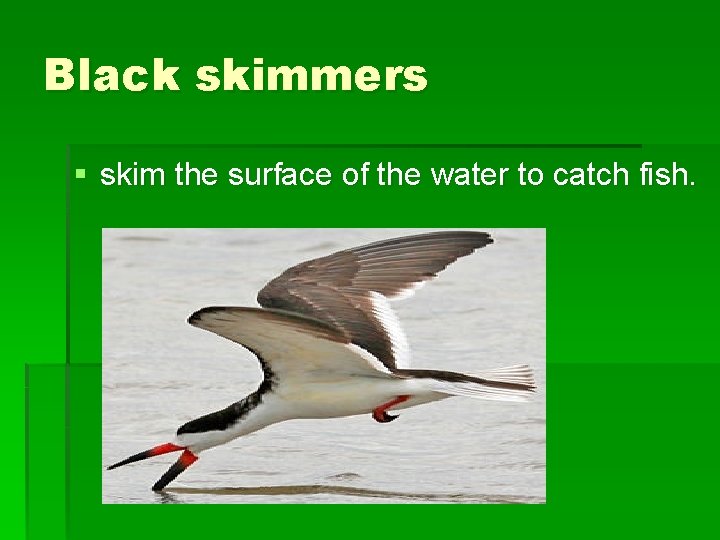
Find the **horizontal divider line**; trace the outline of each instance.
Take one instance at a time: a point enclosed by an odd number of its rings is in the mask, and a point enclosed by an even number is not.
[[[391,143],[384,144],[378,143],[249,143],[227,144],[123,144],[81,144],[77,146],[114,147],[125,146],[164,147],[230,148],[293,148],[306,149],[310,148],[365,149],[375,148],[382,149],[400,149],[404,148],[433,149],[451,149],[455,148],[462,149],[642,149],[643,144],[547,144],[543,143],[533,144],[507,144],[493,143],[489,144],[475,143]]]

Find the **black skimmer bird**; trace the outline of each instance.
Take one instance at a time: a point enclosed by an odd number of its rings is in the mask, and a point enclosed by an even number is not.
[[[179,428],[174,441],[151,448],[112,465],[110,469],[155,456],[177,451],[183,454],[151,488],[160,492],[197,459],[200,452],[285,420],[332,418],[368,414],[378,423],[389,423],[398,417],[387,412],[456,396],[507,401],[525,401],[536,390],[530,367],[523,365],[482,371],[472,375],[446,371],[410,368],[410,348],[389,301],[405,298],[456,260],[492,243],[488,233],[458,231],[429,233],[376,242],[302,263],[289,269],[268,283],[259,293],[257,299],[261,307],[206,307],[192,314],[188,320],[191,325],[213,332],[246,348],[258,358],[264,374],[263,381],[255,392],[225,408],[190,421]]]

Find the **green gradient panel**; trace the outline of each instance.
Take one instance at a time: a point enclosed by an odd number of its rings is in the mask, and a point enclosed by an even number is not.
[[[27,471],[26,484],[27,522],[27,537],[32,540],[40,540],[50,538],[64,538],[66,525],[66,457],[66,373],[66,366],[62,364],[37,364],[26,366],[26,394],[28,430],[26,434],[26,449]],[[99,400],[93,406],[100,406]]]
[[[701,47],[668,49],[606,47],[529,44],[513,35],[513,47],[466,45],[459,41],[452,45],[405,44],[350,47],[295,43],[290,47],[268,43],[247,45],[225,44],[221,35],[203,47],[164,44],[152,50],[114,46],[105,40],[73,46],[63,35],[62,46],[26,51],[26,62],[17,67],[33,100],[30,110],[9,110],[9,114],[25,114],[44,122],[40,138],[68,142],[206,143],[291,141],[306,142],[600,142],[617,143],[718,142],[714,127],[720,119],[714,99],[718,74],[708,67],[715,63],[715,51]],[[392,91],[227,91],[203,92],[195,89],[197,67],[222,64],[223,57],[233,57],[238,65],[251,65],[254,56],[263,56],[265,65],[348,66],[354,70],[361,66],[424,65],[429,86],[422,92]],[[122,69],[130,65],[151,66],[155,55],[165,58],[165,64],[180,67],[175,78],[181,91],[108,92],[84,91],[45,91],[45,57],[70,57],[77,65],[79,57],[90,57],[92,68],[108,63]],[[691,118],[693,130],[686,129]]]
[[[486,5],[426,10],[385,3],[352,11],[352,25],[343,12],[272,5],[272,16],[252,5],[184,11],[146,3],[113,11],[111,25],[93,7],[68,11],[67,5],[34,3],[9,7],[2,39],[8,51],[3,72],[6,132],[3,178],[5,247],[15,264],[7,264],[3,326],[14,339],[8,345],[8,386],[21,388],[25,362],[63,362],[65,351],[65,154],[69,143],[406,142],[572,142],[719,143],[716,19],[703,6],[688,4],[669,10],[624,3],[586,13],[544,5]],[[716,193],[707,186],[686,194],[671,193],[657,209],[653,197],[630,204],[605,199],[605,216],[586,223],[583,205],[567,205],[560,197],[538,201],[539,208],[520,202],[520,208],[548,224],[548,298],[566,298],[563,311],[548,303],[548,346],[566,340],[570,344],[548,355],[553,361],[661,358],[665,361],[707,361],[719,357],[710,326],[715,319],[717,263],[713,259],[717,228],[713,221]],[[43,86],[45,56],[90,57],[106,63],[133,64],[161,55],[185,67],[226,57],[247,58],[258,55],[282,63],[417,63],[427,66],[431,85],[422,94],[242,94],[232,93],[125,94],[46,93]],[[670,466],[635,483],[630,475],[617,479],[619,495],[593,489],[595,461],[564,496],[599,504],[604,513],[570,507],[551,514],[559,529],[587,536],[655,532],[684,534],[713,514],[707,507],[713,478],[703,471],[678,472]],[[676,376],[693,384],[671,383],[675,408],[666,412],[685,419],[688,430],[709,430],[700,420],[717,408],[697,400],[696,371],[678,363]],[[451,224],[423,199],[412,198],[401,208],[387,200],[370,219],[372,225],[409,224],[400,214],[438,216],[431,226],[474,224],[457,210]],[[14,487],[4,499],[7,532],[22,538],[25,524],[19,462],[6,475]],[[674,455],[639,441],[649,453],[665,454],[669,463],[695,464],[695,442],[701,451],[714,443],[692,439]],[[338,226],[363,213],[367,198],[345,197],[331,201],[351,211],[331,213],[327,225]],[[572,438],[572,426],[549,423],[549,459],[558,466],[553,448]],[[99,356],[99,319],[89,325],[89,344],[76,362]],[[453,200],[463,210],[491,211],[480,195]],[[529,219],[505,211],[503,221],[488,220],[489,225],[524,226]],[[23,409],[22,391],[3,394],[7,410]],[[656,391],[622,387],[647,405]],[[177,521],[162,534],[184,532],[183,512],[176,508]],[[9,424],[8,439],[21,441],[20,422]],[[551,393],[564,390],[550,365]],[[126,213],[134,214],[137,197],[126,199]],[[242,202],[243,207],[268,202],[265,197]],[[42,337],[33,321],[42,310]],[[394,25],[393,30],[374,31],[383,21]],[[241,519],[243,533],[258,523]],[[151,226],[147,205],[138,214]],[[56,413],[56,402],[43,400],[43,406]],[[512,520],[514,509],[494,509]],[[536,531],[534,518],[519,529]],[[46,528],[41,508],[32,515]],[[396,514],[377,525],[392,527]],[[664,509],[650,520],[649,509]]]
[[[717,265],[705,247],[714,235],[713,211],[717,192],[713,160],[716,146],[649,146],[641,148],[349,148],[206,146],[72,146],[70,153],[70,315],[71,373],[69,522],[70,536],[151,537],[171,531],[193,534],[235,531],[238,518],[250,529],[272,519],[288,524],[274,526],[278,533],[297,533],[298,524],[314,531],[313,519],[327,519],[327,509],[302,507],[252,507],[213,505],[160,510],[153,506],[100,505],[100,446],[101,226],[214,226],[237,227],[282,226],[539,226],[548,228],[548,505],[544,509],[519,508],[483,510],[484,532],[525,536],[526,530],[506,531],[507,519],[528,519],[535,531],[554,531],[558,521],[581,528],[593,522],[591,537],[607,536],[615,525],[602,517],[611,511],[616,520],[634,520],[627,532],[668,531],[668,521],[646,522],[661,506],[678,502],[651,496],[698,475],[707,481],[694,489],[702,507],[719,473],[711,461],[718,448],[701,412],[713,409],[712,394],[697,381],[712,381],[720,369],[714,349],[703,342],[718,294],[704,285],[716,275]],[[366,161],[391,161],[400,166],[462,165],[476,161],[494,167],[522,162],[549,169],[563,164],[603,163],[617,159],[630,170],[646,160],[665,164],[674,160],[687,168],[696,183],[693,187],[561,188],[555,186],[487,188],[367,186],[359,189],[338,185],[317,188],[232,187],[221,182],[212,187],[106,187],[98,184],[99,169],[119,160],[173,169],[175,162],[188,160],[199,167],[259,166],[282,160],[288,165],[327,166],[334,170]],[[397,522],[397,510],[382,525],[389,534],[427,530],[423,520]],[[346,191],[356,204],[372,207],[372,212],[349,212],[335,201]],[[341,519],[356,520],[363,507],[345,507],[331,510]],[[681,455],[692,447],[696,458],[688,463],[674,463],[668,457]],[[443,524],[444,532],[466,530],[459,524]],[[86,168],[86,179],[74,179],[74,168]],[[698,510],[680,505],[675,511],[692,515]],[[362,525],[352,531],[359,536],[369,534]],[[700,414],[689,416],[679,402]],[[372,510],[377,517],[391,510]]]
[[[88,518],[100,504],[98,497],[101,492],[101,476],[104,472],[101,461],[100,434],[97,427],[102,423],[102,383],[101,367],[96,364],[69,365],[68,385],[69,391],[69,414],[68,447],[69,452],[67,484],[68,498],[67,504],[68,538],[91,538],[106,534],[101,528],[95,528],[95,533],[91,532]],[[105,527],[112,528],[115,524],[106,523]]]
[[[717,146],[680,146],[631,148],[293,148],[252,148],[237,146],[74,146],[71,151],[70,206],[70,310],[71,362],[99,362],[101,353],[101,227],[396,227],[546,227],[548,231],[548,344],[561,343],[547,362],[718,362],[717,350],[703,341],[713,321],[712,309],[720,300],[718,289],[706,287],[718,273],[718,264],[707,244],[712,243],[718,194],[714,158]],[[687,169],[695,186],[558,187],[549,178],[540,186],[519,187],[513,180],[503,187],[437,187],[426,178],[417,186],[345,186],[338,178],[326,187],[231,186],[222,179],[223,171],[235,166],[271,166],[278,160],[289,166],[329,167],[333,172],[368,161],[392,161],[396,166],[426,168],[443,165],[515,166],[519,161],[549,170],[559,165],[608,164],[617,159],[632,172],[647,160],[658,166],[676,161]],[[217,167],[221,178],[215,186],[176,186],[170,177],[165,186],[121,187],[100,185],[100,169],[120,161],[172,170],[177,162],[188,161],[198,168]],[[335,202],[344,195],[352,199],[357,211]],[[87,179],[74,179],[75,168],[86,168]]]
[[[678,372],[693,372],[697,381],[713,381],[720,377],[719,364],[548,364],[548,504],[537,506],[510,505],[457,508],[452,519],[437,524],[441,510],[419,513],[412,505],[372,506],[373,519],[362,519],[370,509],[362,504],[328,508],[322,506],[232,505],[101,505],[100,418],[101,365],[95,364],[70,366],[70,397],[68,538],[154,538],[167,535],[239,534],[260,534],[272,522],[273,534],[310,534],[319,538],[337,537],[337,527],[349,520],[354,524],[346,536],[358,538],[376,534],[380,521],[385,535],[420,534],[438,527],[447,534],[467,534],[467,520],[482,521],[483,535],[525,539],[530,529],[536,534],[558,534],[569,537],[607,538],[622,522],[623,536],[699,532],[703,526],[696,521],[672,524],[672,516],[683,514],[690,518],[712,511],[720,468],[715,461],[719,443],[701,415],[689,416],[677,406],[679,398],[691,410],[706,411],[715,407],[714,395],[707,384],[697,382],[697,391],[678,393]],[[30,538],[60,537],[58,533],[43,537],[40,531],[60,532],[61,508],[46,482],[60,479],[31,475],[31,514],[44,516],[33,524],[37,533]],[[32,422],[30,433],[31,441],[44,440],[48,425]],[[690,479],[703,479],[695,484],[692,493],[677,493],[674,488]],[[46,376],[42,371],[62,373],[63,367],[36,366],[32,376]],[[46,399],[31,394],[31,407],[41,407]],[[692,447],[694,460],[673,460],[668,457],[685,455]],[[508,529],[508,520],[513,520],[517,525]],[[61,419],[51,419],[57,424],[64,425]]]

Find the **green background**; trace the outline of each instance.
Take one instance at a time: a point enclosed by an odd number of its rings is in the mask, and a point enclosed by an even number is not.
[[[296,13],[275,4],[266,14],[245,5],[166,7],[127,3],[107,8],[33,5],[8,11],[3,35],[4,156],[6,279],[3,327],[7,336],[5,381],[5,529],[20,538],[66,538],[212,534],[256,534],[270,522],[277,534],[337,535],[335,521],[353,524],[346,535],[415,534],[436,530],[442,534],[616,536],[693,534],[713,515],[718,480],[715,385],[719,371],[713,333],[718,298],[715,212],[719,121],[715,20],[702,4],[687,2],[666,8],[606,3],[578,12],[574,6],[478,6],[475,12],[449,4],[428,7],[361,4],[331,7],[301,6]],[[535,507],[439,507],[422,513],[416,508],[381,508],[347,507],[100,506],[99,437],[100,288],[100,226],[171,226],[548,227],[548,505]],[[643,149],[602,149],[603,156],[690,162],[699,175],[693,188],[566,191],[550,188],[524,195],[516,189],[497,191],[369,190],[361,195],[343,190],[255,193],[218,191],[110,192],[93,185],[91,176],[66,194],[69,167],[79,158],[91,174],[93,164],[124,151],[171,160],[172,147],[88,147],[96,145],[190,145],[175,150],[183,155],[208,155],[213,144],[273,143],[368,144],[643,144]],[[270,64],[424,65],[430,82],[425,92],[328,92],[200,93],[188,80],[198,65],[219,62],[227,55],[244,64],[261,55]],[[155,55],[181,67],[181,92],[110,93],[44,92],[44,58],[84,56],[103,64],[149,64]],[[307,148],[301,156],[318,162],[387,156],[410,161],[529,156],[552,164],[569,155],[584,159],[597,150],[564,148],[492,149],[339,149]],[[249,148],[253,159],[297,150]],[[66,217],[70,218],[70,273],[66,275]],[[68,447],[64,436],[67,426],[89,426],[87,431],[72,429]]]

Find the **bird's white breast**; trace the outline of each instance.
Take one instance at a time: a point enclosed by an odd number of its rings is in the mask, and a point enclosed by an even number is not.
[[[275,423],[293,419],[310,419],[333,418],[366,414],[401,395],[411,395],[411,399],[393,408],[402,409],[416,405],[442,399],[448,396],[429,390],[423,380],[379,377],[347,376],[334,379],[325,377],[316,380],[310,377],[303,380],[295,380],[292,385],[285,381],[263,395],[262,401],[235,424],[224,430],[182,434],[177,437],[176,444],[189,447],[193,452],[199,452],[261,429]]]
[[[399,379],[388,377],[370,377],[356,376],[327,381],[307,382],[301,385],[283,386],[277,389],[276,396],[292,413],[291,418],[332,418],[365,414],[369,414],[375,409],[401,395],[411,395],[415,397],[412,401],[396,408],[403,408],[443,398],[441,396],[427,390],[421,380]]]

